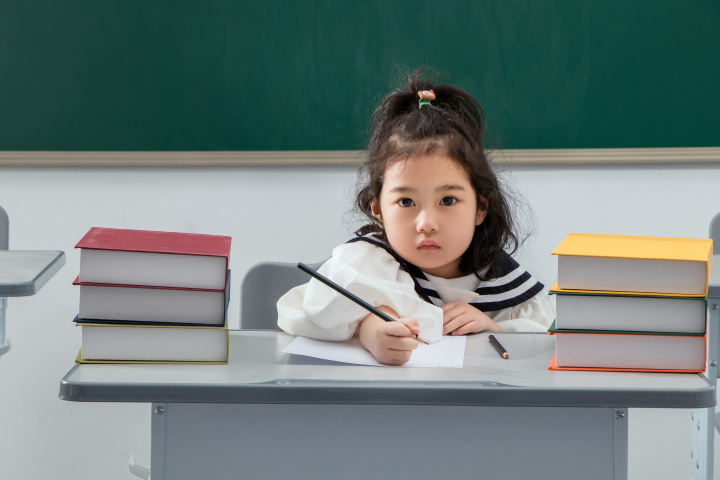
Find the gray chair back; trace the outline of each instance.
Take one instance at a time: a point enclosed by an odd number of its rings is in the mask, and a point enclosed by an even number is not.
[[[266,330],[280,330],[277,324],[277,302],[280,297],[296,286],[309,282],[311,277],[297,268],[297,263],[263,262],[251,267],[244,276],[241,289],[241,308],[240,329],[247,330],[259,329]],[[309,265],[310,269],[317,270],[324,262]]]
[[[717,244],[720,244],[720,212],[714,216],[711,222],[710,227],[709,238],[713,239],[713,254],[720,253],[720,246]]]
[[[9,250],[9,222],[7,214],[4,209],[0,206],[0,250]]]

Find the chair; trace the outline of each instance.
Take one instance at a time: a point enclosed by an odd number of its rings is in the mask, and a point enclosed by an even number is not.
[[[7,214],[4,209],[0,206],[0,250],[9,250],[9,222]]]
[[[720,246],[717,244],[720,243],[720,213],[715,215],[710,224],[709,238],[713,240],[713,254],[720,254]]]
[[[709,238],[713,240],[713,255],[720,254],[720,246],[717,244],[720,243],[720,212],[712,218],[710,225],[709,234]],[[720,412],[715,414],[715,426],[716,430],[720,431]],[[718,375],[720,378],[720,369]]]
[[[276,305],[279,298],[294,287],[306,283],[310,280],[310,276],[298,269],[296,263],[262,262],[251,267],[244,276],[241,289],[241,310],[240,329],[247,330],[279,330],[277,323],[277,309]],[[316,271],[324,262],[307,265]]]
[[[10,342],[6,340],[5,331],[6,308],[7,300],[5,297],[0,297],[0,355],[2,355],[10,350],[11,346]],[[0,206],[0,250],[8,250],[9,244],[9,222],[7,214],[4,209]]]

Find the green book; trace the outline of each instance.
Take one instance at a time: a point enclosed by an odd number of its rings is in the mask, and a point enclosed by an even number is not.
[[[593,329],[561,329],[556,326],[557,319],[556,318],[548,329],[549,334],[577,333],[586,334],[605,334],[650,335],[682,336],[697,336],[702,337],[705,335],[705,331],[698,333],[676,332],[666,332],[644,331],[613,330]]]
[[[556,318],[557,328],[564,330],[589,330],[631,332],[642,332],[703,335],[706,330],[707,297],[698,297],[621,293],[579,292],[569,292],[551,288],[549,293],[556,295]]]

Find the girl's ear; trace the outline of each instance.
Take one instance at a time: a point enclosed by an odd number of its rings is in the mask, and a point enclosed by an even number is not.
[[[487,199],[481,197],[482,203],[482,204],[478,209],[478,210],[476,218],[476,226],[478,226],[482,224],[486,217],[488,212],[488,203]]]
[[[373,200],[370,205],[372,214],[379,223],[382,224],[381,211],[375,200]]]

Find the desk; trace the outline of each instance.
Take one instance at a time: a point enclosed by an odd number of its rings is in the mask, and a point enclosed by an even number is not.
[[[512,356],[503,361],[483,333],[468,337],[463,369],[395,368],[341,365],[280,352],[295,337],[276,331],[232,331],[228,366],[168,365],[75,365],[61,381],[59,398],[71,401],[152,402],[151,478],[155,480],[243,478],[262,479],[293,478],[333,479],[402,478],[523,478],[627,479],[627,407],[704,408],[715,404],[715,388],[703,375],[600,372],[559,372],[546,370],[554,351],[554,339],[546,334],[520,333],[494,333]]]
[[[10,345],[5,336],[5,329],[6,297],[30,296],[38,292],[46,282],[56,274],[65,263],[65,257],[63,251],[18,251],[0,250],[0,356],[10,350]]]
[[[711,270],[709,279],[708,296],[708,300],[709,312],[711,319],[717,322],[720,317],[720,255],[713,255],[713,265],[717,267]],[[718,346],[720,339],[720,333],[716,328],[714,337],[708,340],[714,342],[715,352],[719,352]],[[716,378],[720,375],[720,371],[716,364],[711,366],[712,370]],[[708,372],[708,376],[711,377],[711,372]],[[717,362],[717,358],[713,358],[713,359]],[[712,308],[714,304],[716,307]]]
[[[714,268],[710,273],[708,293],[708,323],[707,336],[708,334],[706,376],[716,385],[720,370],[717,365],[720,339],[720,268]],[[707,460],[705,464],[704,475],[697,478],[712,479],[714,468],[714,440],[715,424],[720,423],[720,419],[715,419],[715,406],[694,412],[693,420],[698,422],[699,428],[692,428],[693,451],[703,448],[704,456]],[[720,265],[720,255],[713,255],[713,266]]]

